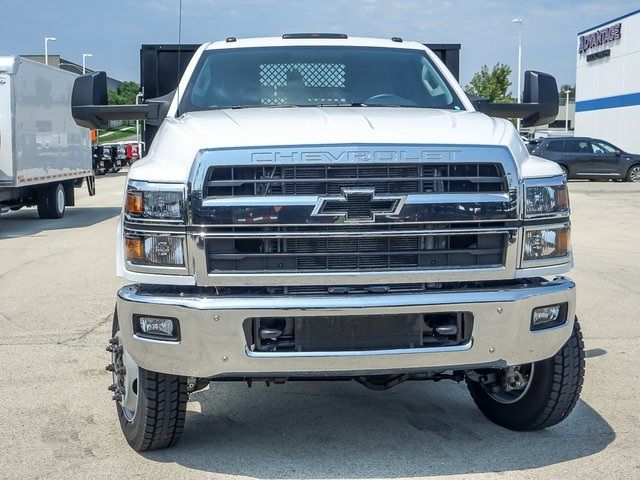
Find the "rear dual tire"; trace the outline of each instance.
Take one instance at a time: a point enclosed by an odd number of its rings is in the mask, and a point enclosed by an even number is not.
[[[574,408],[579,398],[583,382],[585,365],[584,354],[584,346],[580,326],[576,317],[572,334],[560,351],[551,358],[526,366],[531,376],[520,397],[512,391],[509,396],[489,391],[481,382],[472,380],[467,376],[467,386],[474,401],[482,413],[491,421],[510,430],[523,431],[540,430],[557,424],[565,419]]]
[[[41,219],[59,219],[64,216],[66,208],[66,196],[64,187],[62,183],[57,183],[59,184],[48,185],[41,191],[38,199],[37,208],[38,214]]]

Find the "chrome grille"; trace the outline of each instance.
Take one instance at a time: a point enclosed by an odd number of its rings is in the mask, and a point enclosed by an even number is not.
[[[339,194],[343,188],[374,188],[377,194],[398,194],[488,192],[505,193],[507,189],[502,166],[496,163],[449,163],[445,164],[417,163],[395,164],[369,163],[367,164],[305,165],[294,164],[269,166],[263,165],[231,166],[218,166],[210,167],[206,175],[204,198],[227,196],[317,195],[326,195]]]
[[[412,145],[333,145],[279,146],[233,149],[215,149],[202,151],[191,178],[189,227],[189,250],[198,256],[192,265],[199,283],[218,287],[280,287],[289,284],[288,293],[320,285],[332,288],[341,285],[364,285],[377,291],[383,286],[474,280],[481,281],[513,278],[517,258],[519,209],[517,174],[514,161],[508,149],[494,146],[442,146]],[[350,287],[344,291],[361,291]]]
[[[206,251],[209,273],[252,272],[277,272],[296,273],[303,272],[428,270],[432,269],[455,268],[494,267],[503,265],[506,233],[463,233],[431,235],[427,233],[406,232],[391,236],[372,229],[367,235],[333,237],[330,232],[307,238],[288,238],[284,231],[281,237],[254,238],[241,236],[237,237],[209,237],[206,241]]]

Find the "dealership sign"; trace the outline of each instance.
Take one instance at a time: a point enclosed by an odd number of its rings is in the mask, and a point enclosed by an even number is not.
[[[604,45],[610,42],[612,42],[621,38],[621,31],[622,23],[617,23],[613,25],[579,37],[579,53],[582,54],[597,46]]]

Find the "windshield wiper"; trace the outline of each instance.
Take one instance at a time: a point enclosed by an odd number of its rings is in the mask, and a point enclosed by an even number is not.
[[[369,103],[363,103],[355,102],[350,105],[350,106],[357,107],[383,107],[406,108],[420,108],[420,106],[416,105],[389,104]]]
[[[217,107],[221,109],[227,108],[234,109],[240,109],[263,108],[296,108],[300,106],[293,104],[282,104],[268,105],[263,104],[259,105],[235,105],[228,107]]]

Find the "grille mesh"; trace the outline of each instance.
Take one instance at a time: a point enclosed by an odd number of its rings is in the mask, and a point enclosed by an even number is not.
[[[412,164],[285,165],[273,166],[235,166],[213,167],[208,171],[204,197],[235,196],[307,195],[326,195],[339,194],[343,188],[374,188],[377,194],[410,194],[440,192],[448,193],[457,192],[506,192],[507,188],[502,168],[499,164],[489,163],[431,164],[418,163]]]
[[[370,237],[357,237],[335,238],[331,237],[247,239],[235,238],[207,238],[207,251],[209,272],[269,272],[360,271],[413,270],[503,265],[505,234],[462,234],[427,236],[412,235],[392,237],[376,237],[374,232]]]

